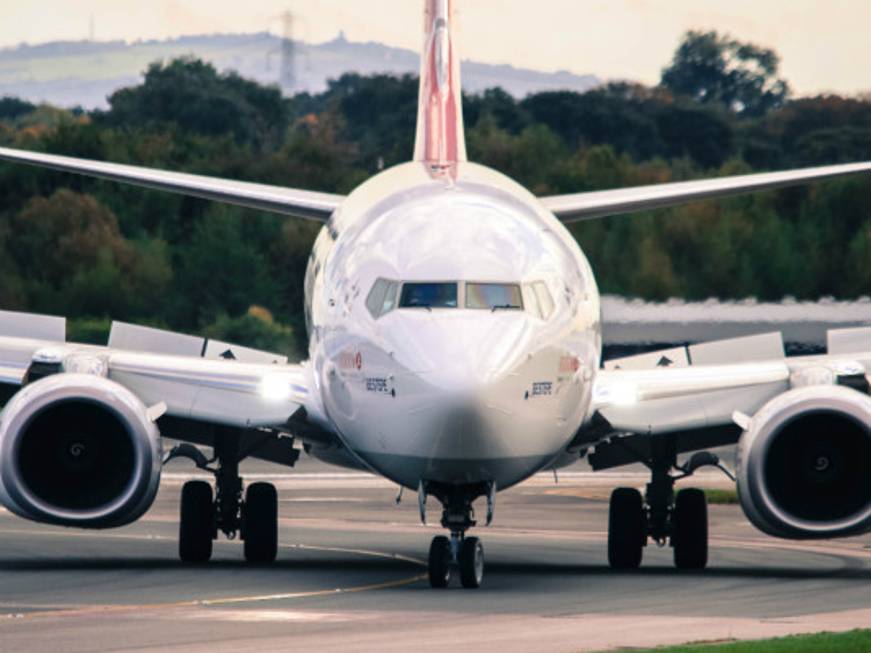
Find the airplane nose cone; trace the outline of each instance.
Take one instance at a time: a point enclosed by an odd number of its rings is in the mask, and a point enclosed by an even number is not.
[[[463,311],[463,314],[445,315],[412,313],[406,316],[397,332],[396,347],[396,360],[431,386],[433,390],[450,395],[456,394],[468,396],[477,392],[502,376],[515,365],[517,357],[527,349],[524,345],[529,337],[529,329],[524,314],[517,311],[476,312]]]
[[[399,336],[395,342],[395,361],[408,371],[400,385],[403,397],[411,400],[411,414],[405,415],[413,423],[411,440],[433,460],[438,460],[446,478],[454,478],[448,470],[453,469],[461,476],[473,468],[478,474],[484,461],[509,455],[511,411],[506,402],[523,399],[516,372],[518,362],[528,351],[530,332],[525,315],[518,311],[477,311],[451,315],[446,311],[434,313],[410,313],[392,333]]]
[[[396,310],[384,317],[375,343],[382,358],[384,372],[364,369],[364,375],[383,373],[390,390],[385,394],[368,394],[357,419],[347,421],[346,431],[360,433],[359,454],[374,467],[410,488],[422,481],[458,484],[494,480],[500,488],[512,485],[555,454],[566,439],[570,422],[583,411],[579,385],[556,377],[563,350],[539,343],[539,324],[521,311],[428,310]],[[536,383],[546,389],[535,393]]]

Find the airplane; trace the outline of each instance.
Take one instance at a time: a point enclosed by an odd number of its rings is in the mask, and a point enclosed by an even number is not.
[[[844,537],[871,531],[871,328],[829,331],[826,355],[785,357],[779,333],[705,343],[602,363],[600,299],[593,270],[565,224],[871,171],[869,162],[538,198],[496,170],[466,160],[453,0],[425,0],[417,131],[413,160],[380,172],[345,196],[2,148],[2,159],[259,209],[322,223],[304,279],[309,360],[291,365],[285,357],[192,336],[114,322],[106,347],[65,342],[63,318],[7,312],[0,314],[0,382],[14,393],[0,415],[0,501],[11,512],[34,521],[80,528],[110,528],[132,523],[152,505],[165,461],[182,456],[214,474],[214,484],[194,479],[182,486],[178,556],[191,564],[207,562],[218,533],[242,537],[245,560],[266,565],[277,557],[277,500],[274,486],[257,481],[244,487],[238,463],[249,456],[293,466],[301,451],[332,464],[368,470],[417,493],[423,522],[429,497],[440,503],[443,534],[432,538],[427,569],[431,586],[445,588],[456,574],[465,589],[481,586],[484,570],[483,544],[468,531],[477,525],[473,502],[486,501],[485,525],[493,519],[497,494],[536,473],[587,459],[595,471],[640,462],[651,470],[646,491],[618,487],[610,498],[607,552],[613,569],[637,569],[648,542],[671,545],[677,569],[702,569],[709,559],[706,495],[696,488],[675,492],[675,482],[706,465],[724,467],[709,448],[737,443],[737,490],[744,513],[757,528],[776,537],[803,539]],[[162,437],[181,441],[164,453]]]

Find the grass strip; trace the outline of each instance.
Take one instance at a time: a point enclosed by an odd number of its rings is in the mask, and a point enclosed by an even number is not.
[[[705,495],[709,504],[738,504],[739,502],[737,491],[736,489],[704,489]]]
[[[857,629],[842,633],[822,633],[790,636],[770,639],[723,643],[701,643],[651,649],[621,649],[621,653],[789,653],[868,653],[871,649],[871,629]]]

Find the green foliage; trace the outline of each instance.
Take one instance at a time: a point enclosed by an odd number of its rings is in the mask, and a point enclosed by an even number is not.
[[[865,653],[871,649],[871,629],[857,629],[842,633],[820,633],[741,642],[718,642],[693,644],[671,647],[662,647],[654,649],[634,650],[625,649],[625,653],[718,653]]]
[[[17,98],[8,96],[0,97],[0,119],[15,119],[21,116],[29,113],[35,110],[35,105]]]
[[[292,361],[298,361],[301,357],[296,345],[296,339],[292,329],[285,325],[275,323],[258,311],[252,310],[245,314],[234,318],[221,314],[215,321],[204,328],[203,333],[206,337],[232,343],[243,343],[247,346],[262,350],[285,355]]]
[[[66,337],[68,341],[100,345],[105,345],[108,341],[109,334],[111,329],[112,320],[103,318],[99,319],[93,318],[80,318],[67,321]]]
[[[303,313],[303,275],[319,225],[190,198],[24,166],[3,164],[0,173],[0,307],[68,315],[73,337],[104,342],[109,318],[142,322],[271,350],[301,353],[306,347]],[[606,189],[871,158],[871,100],[828,96],[783,102],[765,94],[776,92],[776,55],[712,34],[688,35],[675,57],[666,88],[616,82],[584,94],[548,91],[517,100],[498,88],[463,98],[470,159],[497,168],[539,195]],[[411,77],[344,75],[324,92],[283,99],[278,91],[187,58],[150,66],[142,84],[114,93],[108,111],[88,115],[6,99],[0,100],[0,144],[62,154],[345,194],[382,167],[406,160],[412,155],[418,83]],[[644,214],[570,225],[591,261],[603,292],[648,298],[816,298],[825,294],[844,298],[871,295],[871,180],[857,177],[783,191],[691,204]],[[707,77],[705,91],[678,92],[677,73]],[[760,96],[750,102],[745,93],[750,68],[763,76]]]
[[[130,127],[152,126],[173,123],[185,130],[209,136],[232,134],[239,142],[260,147],[275,139],[286,126],[289,113],[287,104],[278,87],[264,86],[241,77],[233,72],[219,74],[211,64],[194,59],[183,58],[164,63],[154,63],[149,66],[142,85],[118,90],[109,97],[110,110],[101,118],[106,124]]]
[[[81,315],[127,317],[142,300],[139,291],[155,289],[146,286],[168,283],[171,273],[159,272],[161,252],[152,247],[141,250],[122,236],[115,215],[91,196],[79,194],[66,189],[58,189],[48,198],[36,197],[11,218],[10,225],[15,236],[14,241],[7,236],[7,253],[20,275],[22,290],[31,309],[42,312],[61,312],[75,316]],[[146,264],[144,255],[151,257]]]
[[[762,115],[771,109],[782,105],[789,93],[788,84],[778,77],[779,56],[772,50],[741,42],[714,32],[687,31],[669,66],[663,70],[661,85],[677,96],[684,96],[704,104],[715,104],[746,115]]]
[[[735,505],[739,504],[739,499],[737,490],[733,489],[716,489],[706,488],[704,491],[708,504],[723,505]]]
[[[367,78],[356,74],[346,74],[330,84],[324,98],[327,107],[337,112],[342,118],[343,136],[360,147],[361,161],[368,170],[374,171],[379,165],[379,160],[385,167],[409,160],[412,154],[417,114],[418,85],[417,79],[407,75],[398,78],[387,75],[375,75]]]
[[[244,217],[238,208],[213,203],[195,227],[191,239],[177,247],[176,255],[178,299],[173,311],[173,321],[192,326],[210,322],[223,312],[235,317],[245,312],[252,303],[267,305],[277,296],[277,285],[270,273],[268,263],[262,252],[277,234],[278,227],[273,216]]]

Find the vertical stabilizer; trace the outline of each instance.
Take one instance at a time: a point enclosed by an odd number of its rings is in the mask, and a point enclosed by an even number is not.
[[[462,113],[459,57],[455,45],[454,36],[455,0],[424,0],[424,46],[421,56],[421,68],[418,117],[414,160],[424,162],[433,167],[447,167],[466,160],[466,154]]]

